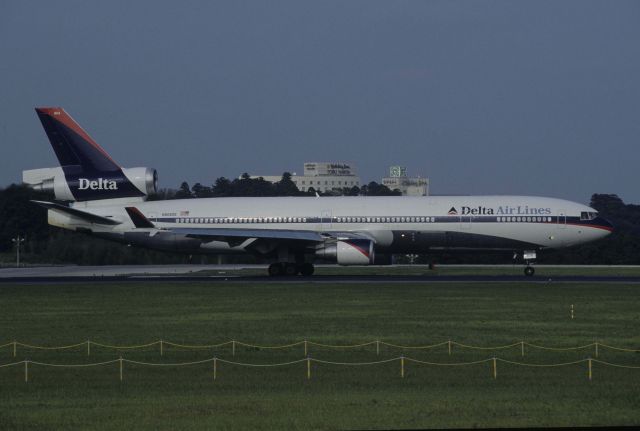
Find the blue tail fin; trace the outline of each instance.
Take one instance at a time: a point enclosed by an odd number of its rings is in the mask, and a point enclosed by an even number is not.
[[[76,201],[82,201],[134,197],[142,197],[146,194],[134,185],[124,173],[122,168],[68,115],[62,108],[53,107],[51,108],[36,108],[37,113],[62,168],[69,188]]]

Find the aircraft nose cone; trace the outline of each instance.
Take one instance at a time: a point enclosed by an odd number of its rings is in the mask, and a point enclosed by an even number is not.
[[[613,224],[606,219],[602,217],[597,217],[594,221],[597,227],[598,227],[602,229],[606,232],[606,236],[613,232],[614,228]]]

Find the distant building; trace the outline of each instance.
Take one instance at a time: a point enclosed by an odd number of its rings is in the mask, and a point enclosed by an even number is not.
[[[382,178],[382,184],[392,190],[397,189],[404,195],[409,196],[429,196],[429,179],[420,177],[407,177],[406,167],[398,166],[391,166],[389,169],[389,176]]]
[[[301,191],[308,191],[310,187],[319,192],[328,192],[337,189],[360,187],[360,179],[357,175],[354,167],[350,164],[342,162],[308,162],[304,164],[304,175],[299,175],[292,173],[291,179]],[[262,178],[267,181],[272,182],[277,182],[281,180],[281,176],[268,175],[264,176],[258,175],[251,175],[251,178]]]

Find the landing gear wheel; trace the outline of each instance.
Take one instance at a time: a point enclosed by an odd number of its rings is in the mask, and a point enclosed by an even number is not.
[[[535,269],[531,266],[526,266],[524,270],[524,274],[527,276],[533,276],[535,272]]]
[[[289,276],[294,276],[297,274],[298,270],[296,265],[294,264],[288,263],[284,265],[284,275]]]
[[[304,263],[299,266],[299,271],[302,276],[309,276],[313,275],[314,271],[314,267],[313,264],[309,263]]]
[[[279,276],[283,275],[284,271],[282,264],[278,263],[274,263],[269,266],[268,270],[268,274],[271,276]]]

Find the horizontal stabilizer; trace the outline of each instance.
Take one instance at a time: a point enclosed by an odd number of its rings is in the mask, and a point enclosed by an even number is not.
[[[149,221],[137,208],[133,207],[125,207],[125,209],[134,224],[136,228],[153,228],[155,227],[152,222]]]
[[[63,212],[82,219],[94,224],[111,225],[117,225],[122,223],[112,219],[87,212],[56,203],[53,202],[39,201],[32,200],[31,202],[48,209]]]

